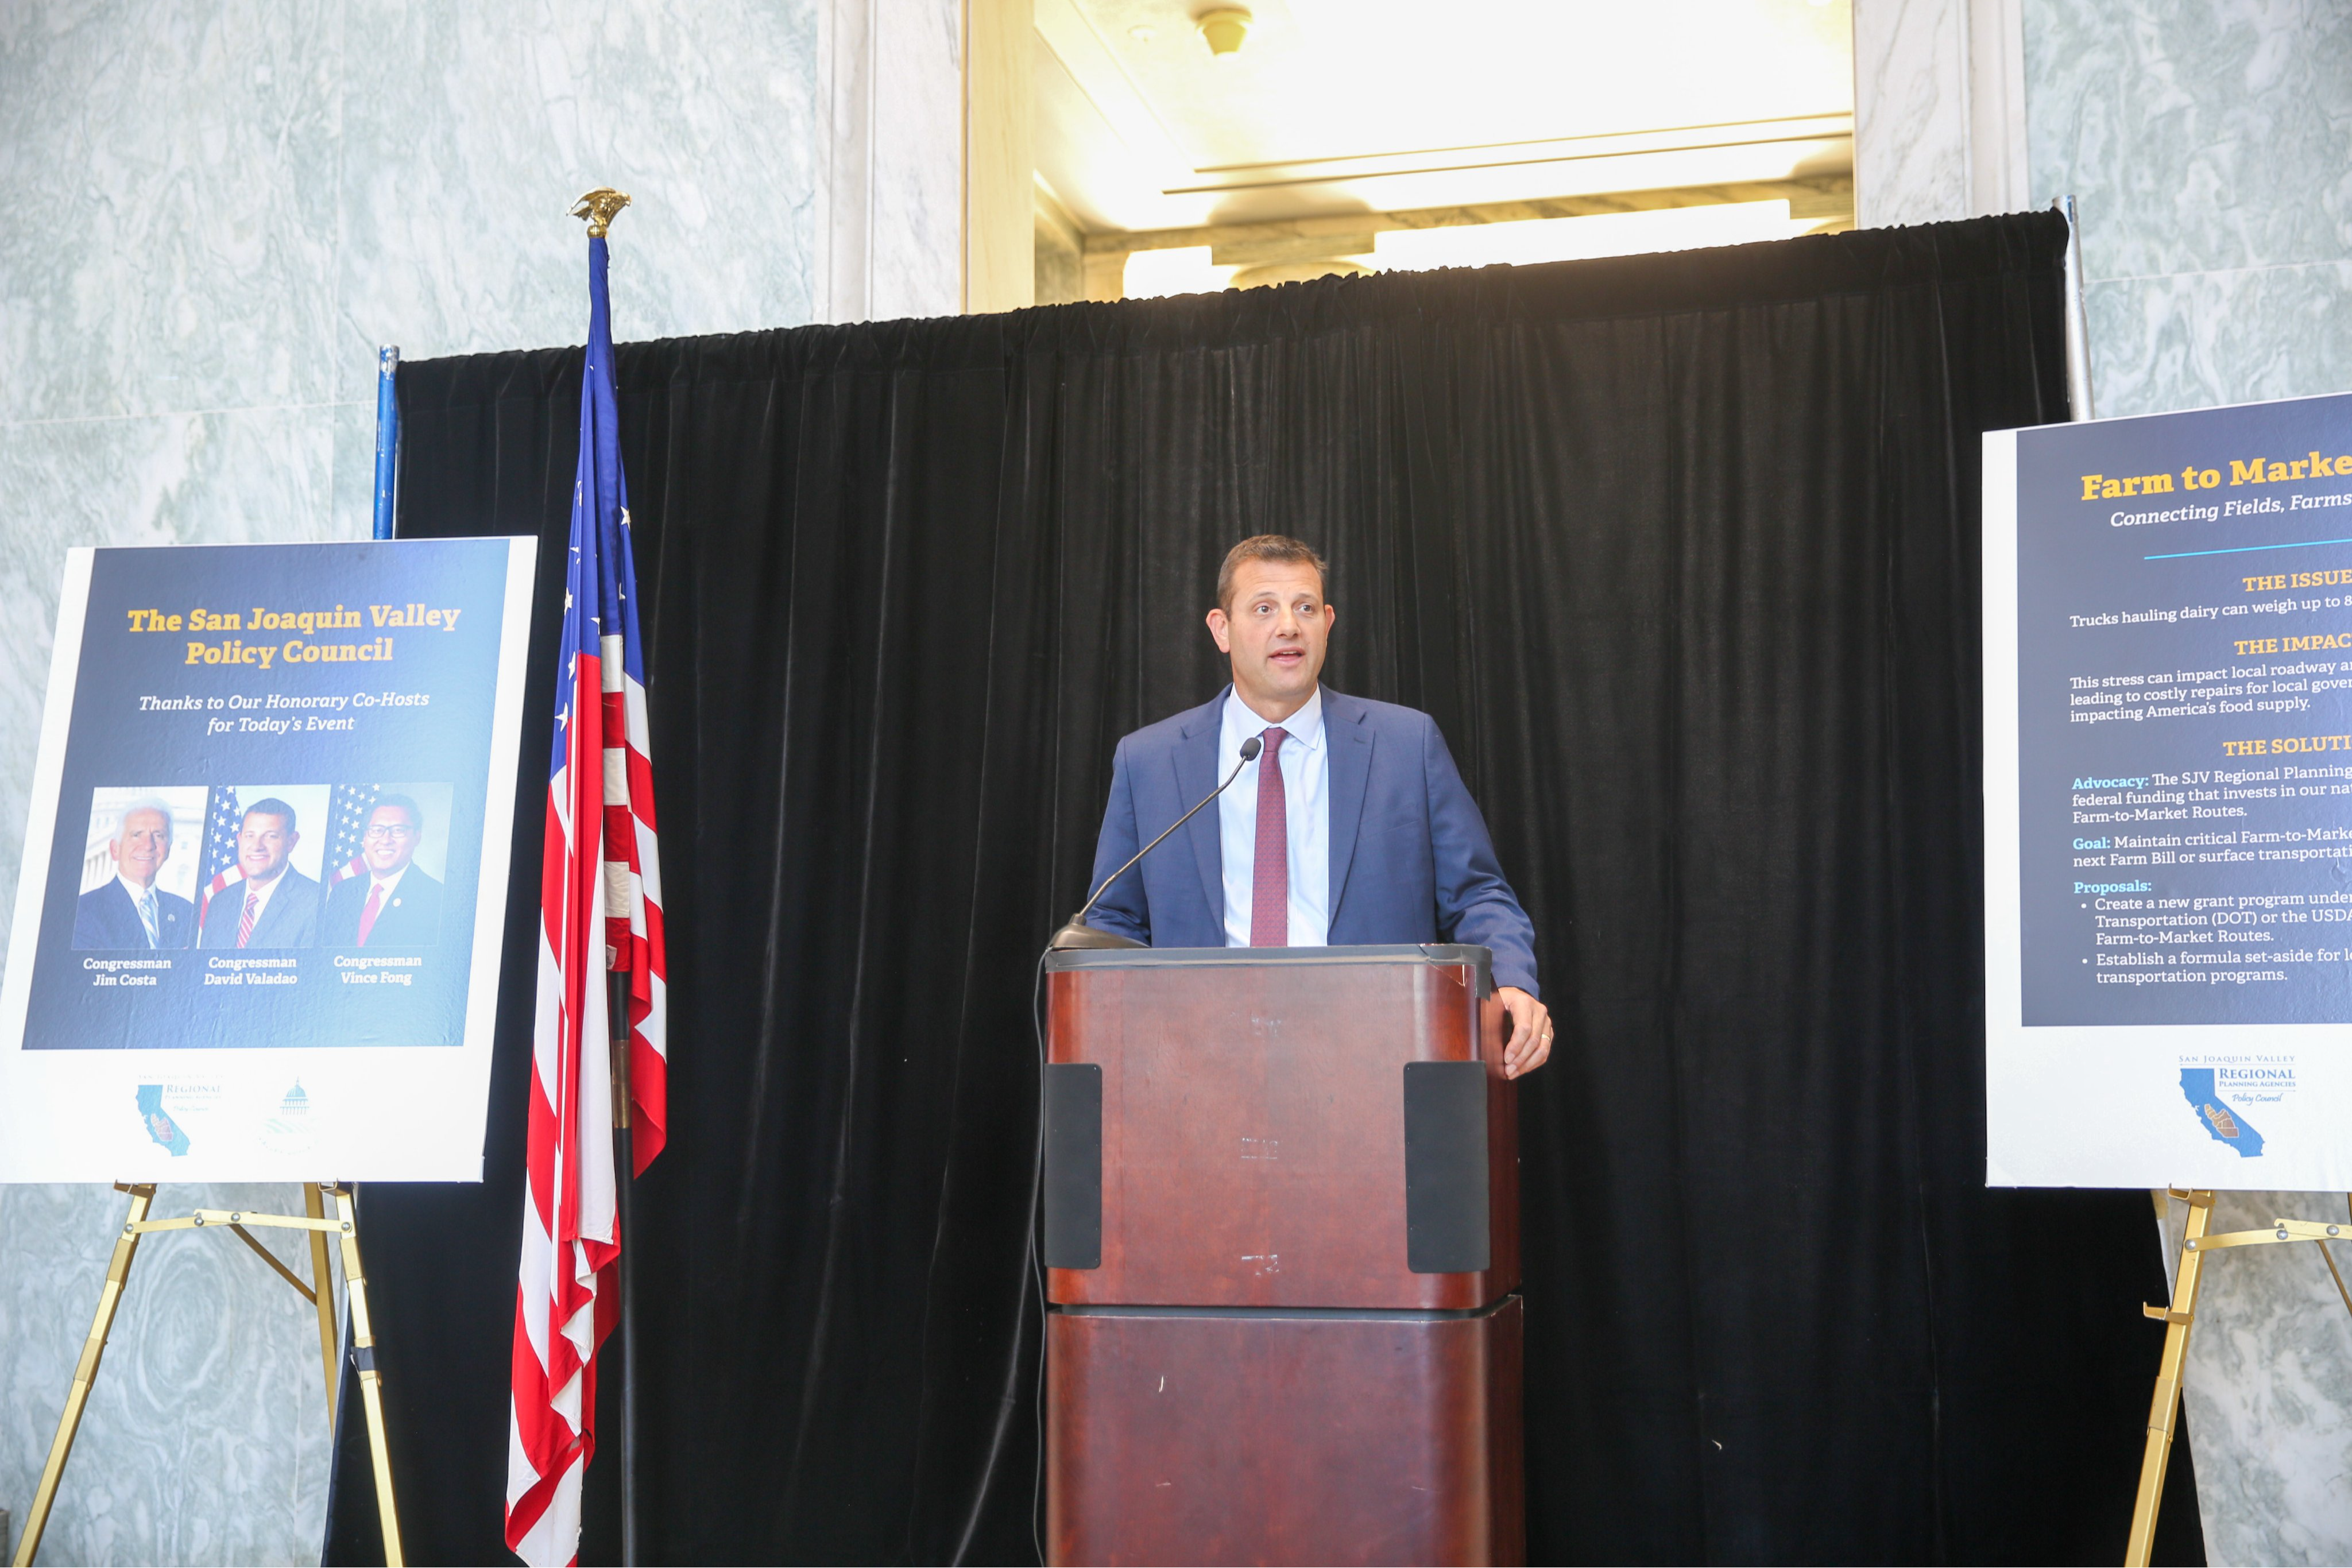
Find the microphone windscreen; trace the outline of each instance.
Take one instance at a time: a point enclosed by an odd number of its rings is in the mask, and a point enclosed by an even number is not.
[[[1255,759],[1263,749],[1264,742],[1262,737],[1253,736],[1244,740],[1240,748],[1240,758],[1244,762]]]

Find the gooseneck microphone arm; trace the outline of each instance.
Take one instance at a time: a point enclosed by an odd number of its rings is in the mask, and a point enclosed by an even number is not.
[[[1129,939],[1085,925],[1086,916],[1112,884],[1150,852],[1223,793],[1237,778],[1241,768],[1257,758],[1263,749],[1263,737],[1252,736],[1241,744],[1237,763],[1217,788],[1105,879],[1066,925],[1055,933],[1048,946],[1053,949],[1084,946],[1140,946]]]

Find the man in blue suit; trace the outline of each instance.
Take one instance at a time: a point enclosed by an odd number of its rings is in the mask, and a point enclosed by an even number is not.
[[[442,885],[413,862],[425,829],[422,808],[407,795],[384,794],[373,808],[361,839],[362,855],[370,874],[365,878],[349,877],[334,884],[328,894],[321,920],[322,945],[333,946],[422,947],[436,944],[441,913]]]
[[[1257,536],[1233,548],[1221,570],[1208,629],[1231,663],[1233,685],[1209,703],[1128,735],[1119,744],[1092,879],[1096,885],[1215,788],[1253,737],[1264,745],[1215,804],[1102,894],[1090,918],[1103,929],[1160,946],[1376,945],[1453,941],[1490,948],[1497,993],[1512,1019],[1505,1071],[1516,1078],[1547,1060],[1554,1029],[1538,992],[1531,924],[1500,870],[1486,826],[1432,717],[1416,710],[1346,695],[1318,685],[1335,611],[1324,599],[1324,563],[1307,545],[1281,536]]]
[[[242,878],[209,899],[200,923],[197,946],[201,948],[281,948],[316,946],[320,890],[319,883],[290,867],[290,854],[299,841],[295,809],[287,802],[272,796],[246,807],[237,839],[237,863]]]
[[[72,944],[78,949],[168,949],[187,947],[194,929],[194,912],[190,901],[155,887],[156,878],[171,852],[171,810],[160,800],[137,800],[125,810],[109,852],[117,871],[113,879],[79,897]]]

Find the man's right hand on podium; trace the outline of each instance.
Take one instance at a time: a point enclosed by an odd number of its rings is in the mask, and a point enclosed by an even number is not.
[[[1506,1046],[1505,1069],[1507,1078],[1514,1079],[1542,1065],[1549,1056],[1554,1031],[1547,1006],[1520,988],[1505,986],[1497,988],[1496,997],[1503,1002],[1512,1026]]]

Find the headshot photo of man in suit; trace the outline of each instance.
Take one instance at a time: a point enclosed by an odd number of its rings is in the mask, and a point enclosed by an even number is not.
[[[277,948],[310,946],[316,945],[320,894],[319,882],[293,868],[289,860],[299,839],[295,809],[284,800],[269,796],[246,808],[240,822],[236,850],[242,879],[212,897],[205,909],[199,943],[201,948]]]
[[[1503,873],[1483,820],[1432,716],[1413,709],[1343,695],[1318,682],[1337,612],[1325,598],[1325,563],[1307,544],[1271,534],[1236,544],[1223,563],[1206,625],[1231,668],[1232,684],[1207,703],[1129,734],[1118,744],[1091,884],[1100,882],[1210,793],[1234,766],[1250,738],[1263,744],[1215,804],[1104,892],[1090,918],[1099,927],[1151,946],[1184,947],[1456,943],[1488,947],[1497,992],[1510,1018],[1505,1071],[1514,1078],[1545,1062],[1554,1029],[1538,989],[1531,924]]]
[[[413,862],[427,828],[418,802],[404,794],[387,793],[374,804],[360,841],[367,875],[347,877],[334,885],[328,897],[321,940],[330,946],[418,947],[436,943],[441,916],[442,885]]]
[[[79,949],[169,949],[188,947],[194,933],[194,907],[188,900],[157,887],[157,878],[173,852],[172,812],[166,801],[149,797],[128,803],[108,850],[115,873],[111,879],[79,897],[72,944]]]

